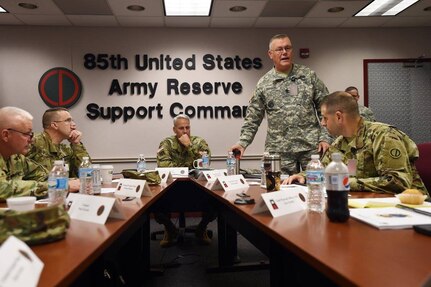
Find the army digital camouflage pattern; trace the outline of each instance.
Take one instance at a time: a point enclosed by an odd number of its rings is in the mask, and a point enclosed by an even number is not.
[[[360,116],[364,118],[364,120],[369,121],[370,121],[374,122],[375,120],[374,114],[371,109],[368,108],[368,107],[358,104],[359,112]]]
[[[202,138],[197,136],[190,136],[191,145],[186,149],[179,141],[176,136],[170,136],[162,141],[159,146],[159,150],[157,154],[157,167],[188,167],[189,169],[193,169],[193,161],[196,159],[201,158],[201,153],[205,151],[211,156],[210,150],[208,145],[206,141]]]
[[[289,75],[278,73],[273,69],[266,73],[259,81],[249,104],[238,144],[245,148],[251,144],[266,112],[268,125],[265,147],[265,151],[280,154],[281,158],[282,171],[290,174],[298,172],[296,168],[296,162],[300,161],[304,169],[312,154],[317,152],[318,142],[323,141],[331,143],[332,139],[325,129],[320,126],[320,103],[328,93],[326,86],[317,76],[315,72],[303,65],[294,64],[292,70]]]
[[[31,148],[27,155],[27,157],[41,164],[50,171],[53,167],[55,160],[64,160],[69,166],[69,177],[79,177],[79,167],[82,161],[83,157],[90,157],[86,149],[83,144],[72,144],[68,145],[63,143],[57,144],[59,145],[53,143],[49,135],[45,132],[34,135],[33,144],[32,142]]]
[[[357,167],[356,176],[350,178],[350,190],[355,191],[370,191],[380,193],[399,193],[409,188],[415,188],[421,190],[424,194],[429,195],[415,167],[414,162],[418,157],[419,153],[416,145],[407,135],[396,128],[382,123],[365,121],[361,120],[360,128],[356,137],[349,139],[342,137],[337,138],[324,155],[322,162],[325,166],[331,162],[330,155],[335,152],[340,152],[343,157],[343,161],[346,165],[349,159],[357,159]]]
[[[22,155],[12,155],[6,162],[1,155],[0,158],[0,199],[3,200],[10,197],[17,196],[30,196],[45,197],[47,194],[47,185],[48,171],[41,165],[36,163]]]
[[[6,240],[11,235],[15,236],[18,238],[31,245],[45,243],[55,241],[64,238],[68,227],[69,227],[70,219],[68,214],[61,205],[55,205],[45,208],[37,208],[30,211],[14,211],[12,210],[0,211],[0,244]]]

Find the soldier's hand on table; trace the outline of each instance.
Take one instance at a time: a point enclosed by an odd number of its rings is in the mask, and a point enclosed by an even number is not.
[[[291,184],[298,183],[303,184],[305,183],[305,179],[302,175],[297,174],[290,176],[281,183],[285,185],[287,184]]]
[[[69,179],[69,192],[79,192],[80,184],[80,180],[78,179]]]

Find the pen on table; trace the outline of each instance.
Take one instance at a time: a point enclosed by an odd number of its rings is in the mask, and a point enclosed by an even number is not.
[[[431,216],[431,212],[424,211],[419,209],[414,208],[400,204],[397,204],[396,207],[399,208],[415,212],[423,215],[430,216]]]

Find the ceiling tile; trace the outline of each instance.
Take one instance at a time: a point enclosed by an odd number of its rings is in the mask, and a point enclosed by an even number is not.
[[[211,15],[213,17],[232,17],[230,18],[239,17],[258,17],[261,13],[264,7],[266,2],[262,1],[221,1],[214,3]],[[234,6],[243,6],[247,8],[245,11],[239,12],[233,12],[228,9]]]
[[[118,23],[119,21],[120,26],[127,27],[163,27],[164,25],[164,17],[126,17],[118,16],[117,18],[116,16]]]
[[[18,19],[13,15],[8,13],[0,13],[0,25],[24,25],[24,23]]]
[[[57,26],[70,26],[72,25],[64,15],[15,15],[23,22],[28,25],[38,25]]]
[[[57,5],[50,0],[32,0],[26,1],[6,0],[2,0],[0,3],[8,12],[15,14],[36,14],[49,15],[54,14],[61,15],[62,11],[57,7]],[[19,6],[17,4],[21,2],[28,2],[36,5],[39,7],[36,9],[26,9]]]
[[[348,19],[339,26],[341,27],[379,27],[389,20],[388,17],[353,17]]]
[[[256,20],[256,18],[212,18],[210,25],[212,27],[216,27],[225,28],[229,27],[242,28],[249,28],[253,27],[254,23]]]
[[[262,12],[261,17],[304,17],[317,1],[269,1]]]
[[[107,0],[111,8],[114,15],[119,16],[129,16],[133,17],[142,16],[159,17],[164,16],[162,1],[146,0]],[[131,5],[138,5],[142,6],[146,9],[142,11],[132,11],[126,8]]]
[[[327,17],[331,18],[336,17],[351,17],[367,5],[371,1],[319,1],[308,13],[305,17]],[[344,9],[343,11],[335,13],[328,12],[328,9],[336,7],[343,7]]]
[[[431,17],[392,17],[385,23],[384,23],[383,27],[410,27],[427,26],[431,26]]]
[[[118,22],[116,20],[114,16],[102,15],[68,15],[67,17],[73,25],[78,26],[98,26],[109,27],[118,26]]]
[[[325,27],[337,27],[343,23],[348,18],[305,18],[296,26],[299,27],[317,27],[321,28]]]
[[[290,27],[294,27],[304,18],[302,17],[259,17],[255,25],[257,27],[262,28],[281,27],[279,28]]]
[[[205,27],[209,27],[210,19],[210,17],[165,17],[165,23],[167,27],[198,27],[200,28]]]
[[[62,11],[67,15],[112,15],[112,12],[106,0],[53,0]]]

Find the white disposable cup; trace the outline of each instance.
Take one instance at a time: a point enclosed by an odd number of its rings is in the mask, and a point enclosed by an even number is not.
[[[113,165],[101,165],[100,169],[102,181],[103,184],[111,184],[112,182],[113,171],[114,169]]]
[[[6,199],[8,207],[13,210],[18,211],[26,211],[34,209],[35,201],[36,201],[36,197],[32,196],[25,196],[23,197],[16,197],[8,198]]]

